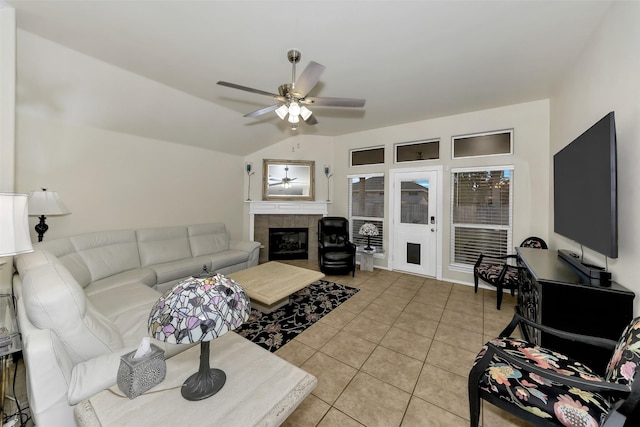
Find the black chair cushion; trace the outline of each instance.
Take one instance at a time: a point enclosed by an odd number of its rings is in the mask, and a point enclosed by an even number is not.
[[[507,401],[545,420],[567,426],[598,427],[610,409],[609,401],[599,394],[558,383],[526,371],[526,366],[515,366],[495,354],[480,380],[480,389],[498,399]],[[567,375],[574,375],[584,379],[600,382],[605,381],[588,367],[566,356],[516,338],[497,338],[489,341],[512,355],[533,364]],[[486,345],[476,359],[476,364],[487,351]]]
[[[321,240],[325,248],[344,248],[348,241],[348,236],[341,233],[340,234],[336,233],[323,233]]]

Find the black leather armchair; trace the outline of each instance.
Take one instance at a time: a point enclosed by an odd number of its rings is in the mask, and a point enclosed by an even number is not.
[[[342,217],[323,217],[318,222],[318,258],[320,271],[326,274],[347,274],[350,272],[355,276],[356,245],[349,241],[349,223],[347,219]]]

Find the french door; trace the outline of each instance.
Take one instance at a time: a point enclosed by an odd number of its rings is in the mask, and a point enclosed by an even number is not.
[[[439,209],[438,186],[439,170],[412,169],[391,171],[392,190],[391,195],[392,204],[391,209],[392,221],[392,269],[412,273],[434,277],[439,276],[437,272],[438,254],[438,231],[441,209]]]

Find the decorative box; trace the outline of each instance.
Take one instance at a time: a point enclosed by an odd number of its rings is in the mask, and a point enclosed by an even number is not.
[[[120,364],[117,375],[117,385],[124,394],[132,400],[147,391],[164,380],[166,373],[166,363],[163,349],[151,343],[151,352],[137,359],[133,357],[136,352],[136,350],[121,356]]]

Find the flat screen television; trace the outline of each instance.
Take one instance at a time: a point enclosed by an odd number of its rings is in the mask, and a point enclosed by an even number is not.
[[[554,228],[555,232],[610,258],[618,258],[617,184],[616,132],[614,112],[610,112],[560,151],[554,155]]]

